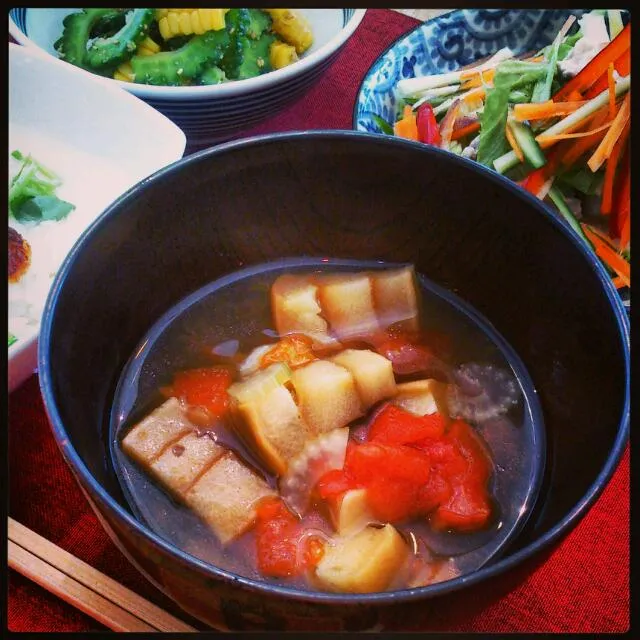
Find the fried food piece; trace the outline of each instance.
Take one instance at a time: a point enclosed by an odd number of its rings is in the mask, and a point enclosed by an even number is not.
[[[8,282],[17,283],[29,268],[31,261],[31,248],[29,244],[18,231],[9,226],[8,229]]]
[[[368,409],[381,400],[391,397],[396,394],[396,385],[391,361],[381,355],[369,350],[345,349],[329,359],[331,361],[349,370],[354,379],[356,387],[364,409]]]
[[[184,495],[185,503],[210,526],[223,545],[228,543],[252,527],[257,517],[256,508],[258,502],[267,496],[276,495],[263,479],[241,462],[233,452],[229,451],[212,465]]]
[[[363,410],[353,377],[347,369],[326,360],[318,360],[292,371],[292,380],[302,418],[314,434],[318,435],[337,428],[343,427],[353,420],[363,415]]]
[[[166,448],[150,466],[150,471],[160,483],[178,498],[182,498],[184,494],[194,483],[200,475],[225,453],[226,449],[215,442],[207,435],[199,435],[195,432],[191,432],[181,438],[174,444]]]
[[[409,555],[409,549],[399,533],[392,525],[388,524],[381,528],[369,527],[352,536],[336,540],[335,545],[325,547],[325,554],[318,564],[315,577],[322,587],[330,591],[352,593],[369,593],[383,591],[388,588],[396,574],[401,570]]]
[[[190,421],[177,398],[171,397],[131,429],[123,439],[121,445],[124,452],[146,469],[162,454],[164,450],[175,443],[188,433],[196,430],[196,426]]]

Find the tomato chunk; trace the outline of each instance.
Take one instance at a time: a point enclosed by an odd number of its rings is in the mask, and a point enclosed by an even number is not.
[[[376,416],[371,424],[368,437],[369,441],[392,445],[414,443],[429,438],[435,438],[443,435],[445,427],[444,417],[437,413],[430,415],[418,416],[406,410],[388,403]]]
[[[492,472],[492,461],[483,443],[471,426],[458,419],[451,424],[446,438],[451,447],[441,447],[439,451],[434,448],[429,449],[437,473],[442,475],[449,483],[451,488],[451,495],[436,508],[431,517],[431,525],[437,529],[454,529],[460,531],[469,531],[478,529],[486,525],[491,517],[492,509],[487,484]]]
[[[299,524],[297,520],[288,510],[284,504],[279,498],[264,500],[257,510],[256,536],[258,568],[262,575],[269,577],[289,577],[298,574],[297,557],[297,539],[299,535]]]
[[[198,368],[177,372],[174,376],[173,383],[169,390],[170,393],[192,405],[205,407],[214,417],[220,417],[226,412],[229,402],[229,397],[227,390],[232,381],[231,372],[225,367],[211,367],[209,368]]]
[[[375,478],[367,487],[367,497],[372,513],[383,522],[397,523],[413,517],[417,510],[417,500],[420,489],[419,485],[409,480],[396,478]]]

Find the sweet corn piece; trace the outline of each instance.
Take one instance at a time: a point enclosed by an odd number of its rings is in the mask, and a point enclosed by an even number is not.
[[[225,28],[225,15],[229,9],[170,9],[166,10],[156,10],[156,16],[160,33],[165,41],[179,35],[199,35],[211,30],[219,30]],[[159,11],[163,11],[160,15]]]
[[[158,53],[161,49],[160,45],[156,43],[153,39],[148,36],[140,43],[139,48],[143,47],[148,50],[152,53]]]
[[[125,82],[133,82],[135,77],[131,64],[128,61],[121,64],[115,71],[112,78]]]
[[[270,48],[270,62],[273,69],[279,69],[287,66],[299,60],[295,47],[276,39],[272,44]]]
[[[272,27],[274,32],[280,36],[285,42],[295,47],[297,54],[302,54],[313,45],[313,35],[310,24],[306,18],[299,12],[291,9],[264,9],[271,17],[273,21]]]

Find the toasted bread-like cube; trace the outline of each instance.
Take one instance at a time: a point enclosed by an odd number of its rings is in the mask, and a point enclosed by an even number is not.
[[[331,357],[329,360],[349,370],[354,379],[359,396],[365,411],[379,401],[392,396],[396,394],[396,384],[391,361],[379,354],[369,350],[346,349]]]
[[[302,418],[315,436],[339,427],[343,427],[353,420],[363,415],[363,411],[353,377],[347,369],[326,360],[317,360],[297,369],[292,372],[292,380]]]
[[[163,452],[150,466],[150,472],[170,491],[176,496],[181,497],[187,491],[200,475],[220,457],[225,453],[226,449],[216,443],[206,435],[198,436],[194,431],[181,438],[174,444],[167,448]]]
[[[297,275],[285,274],[276,279],[271,288],[271,306],[275,327],[281,337],[293,333],[301,333],[311,337],[318,348],[339,346],[337,340],[330,334],[327,322],[321,315],[321,309],[318,299],[318,288],[312,280],[312,275]]]
[[[320,585],[329,591],[353,593],[369,593],[383,591],[388,588],[396,574],[401,570],[409,555],[409,549],[398,531],[392,525],[388,524],[381,528],[369,527],[352,536],[337,540],[335,546],[326,546],[324,555],[318,564],[315,577]]]
[[[419,315],[417,291],[413,266],[385,271],[375,271],[372,275],[372,283],[374,304],[378,314],[378,321],[383,329],[398,322],[403,322],[403,328],[417,330],[419,326]]]
[[[187,505],[210,526],[223,545],[228,543],[249,529],[254,524],[256,517],[256,505],[262,498],[276,494],[264,480],[242,463],[234,453],[229,451],[215,462],[195,483],[183,496]]]
[[[421,416],[439,413],[445,418],[449,417],[447,402],[446,398],[448,385],[434,379],[425,379],[399,384],[397,386],[397,395],[393,398],[393,403],[414,414]]]
[[[335,530],[342,536],[352,535],[364,529],[370,524],[379,521],[371,512],[367,499],[367,489],[355,489],[346,491],[338,503],[333,506],[330,513]]]
[[[351,340],[377,333],[379,327],[373,297],[372,284],[368,273],[357,274],[335,275],[323,277],[320,283],[319,298],[322,313],[328,322],[331,330],[340,341]]]
[[[302,450],[305,442],[312,434],[301,416],[298,408],[289,390],[284,384],[272,390],[263,398],[257,401],[239,405],[236,410],[235,425],[240,435],[272,473],[279,475],[285,474],[288,462]]]
[[[188,433],[195,430],[195,425],[188,419],[177,398],[171,397],[131,429],[123,439],[121,444],[125,453],[141,465],[146,468],[168,447]]]

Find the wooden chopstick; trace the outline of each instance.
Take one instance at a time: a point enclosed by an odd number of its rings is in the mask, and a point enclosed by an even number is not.
[[[13,519],[8,518],[8,562],[9,566],[115,631],[198,632],[195,628],[185,623],[41,536]]]

